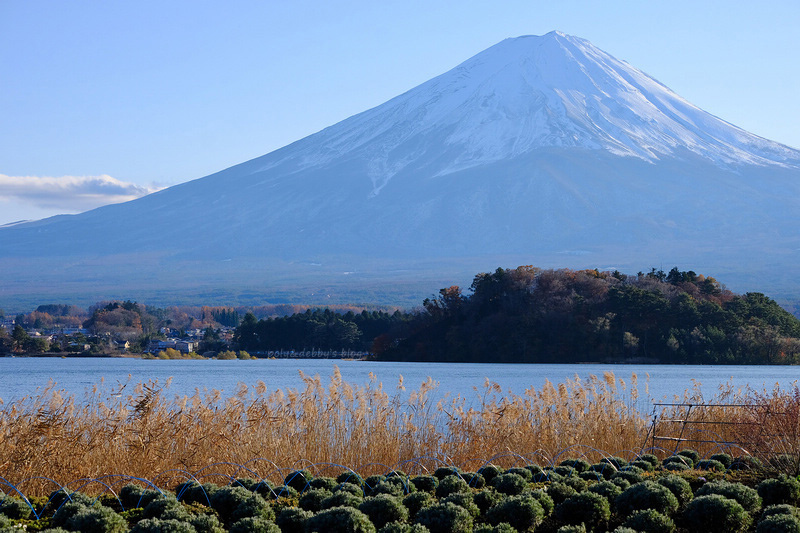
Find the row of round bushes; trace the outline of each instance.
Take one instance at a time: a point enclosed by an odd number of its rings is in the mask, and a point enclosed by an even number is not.
[[[594,464],[575,458],[544,468],[534,465],[504,469],[490,464],[473,473],[450,467],[439,468],[431,475],[411,477],[400,471],[364,478],[351,471],[334,478],[313,476],[307,471],[293,471],[278,487],[261,480],[239,479],[227,486],[189,482],[176,486],[173,494],[129,484],[121,489],[117,497],[92,498],[82,494],[57,491],[36,512],[45,518],[34,522],[31,507],[20,499],[0,493],[0,533],[16,530],[13,525],[26,525],[28,530],[93,532],[183,532],[187,533],[260,532],[278,533],[349,532],[414,533],[544,531],[564,533],[584,531],[671,533],[679,527],[685,530],[732,533],[752,530],[762,533],[800,530],[800,481],[786,476],[761,480],[755,488],[722,479],[707,482],[697,468],[716,473],[758,466],[723,454],[706,459],[723,465],[722,470],[690,450],[660,461],[654,455],[643,455],[631,462],[612,456]]]

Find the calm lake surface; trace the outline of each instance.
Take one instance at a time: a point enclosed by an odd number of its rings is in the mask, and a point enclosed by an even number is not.
[[[224,397],[232,395],[240,382],[253,387],[260,380],[271,390],[304,387],[299,371],[311,376],[319,374],[324,385],[328,383],[335,367],[339,368],[345,381],[357,385],[368,384],[371,372],[389,393],[393,393],[402,374],[407,391],[417,389],[429,376],[439,383],[436,396],[461,394],[469,401],[476,399],[487,378],[501,386],[504,392],[521,394],[530,387],[540,389],[547,379],[555,384],[576,377],[586,380],[591,374],[602,378],[604,372],[611,372],[629,384],[633,373],[638,376],[639,408],[648,412],[653,401],[669,400],[698,384],[707,402],[712,398],[720,385],[730,383],[736,387],[751,387],[755,389],[772,389],[776,384],[785,389],[792,388],[800,377],[800,367],[786,366],[692,366],[688,365],[512,364],[407,363],[298,359],[238,361],[194,360],[163,361],[115,358],[0,358],[0,397],[6,405],[47,386],[50,381],[80,399],[103,379],[103,391],[109,391],[131,379],[132,383],[156,380],[162,384],[173,378],[166,395],[192,395],[197,390],[221,390]]]

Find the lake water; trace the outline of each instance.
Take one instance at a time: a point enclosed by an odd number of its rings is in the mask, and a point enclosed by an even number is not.
[[[640,400],[637,405],[642,411],[649,411],[652,401],[670,400],[698,383],[707,402],[722,384],[730,383],[734,386],[772,389],[776,384],[785,389],[791,388],[800,377],[800,366],[701,366],[679,365],[527,364],[406,363],[329,360],[291,359],[241,361],[191,360],[147,360],[120,358],[13,358],[0,358],[0,397],[6,405],[46,386],[51,379],[58,387],[82,399],[84,393],[104,380],[104,389],[108,390],[131,379],[133,383],[154,380],[163,383],[172,378],[168,393],[174,395],[191,395],[198,389],[220,389],[224,396],[233,394],[240,382],[252,387],[260,380],[271,390],[304,387],[299,371],[312,376],[318,374],[326,385],[337,365],[345,381],[358,385],[366,385],[372,372],[387,392],[394,392],[401,374],[407,390],[417,389],[429,376],[438,382],[437,396],[461,394],[470,401],[477,396],[487,378],[501,386],[504,392],[522,393],[531,386],[539,390],[545,382],[559,383],[577,376],[584,380],[591,375],[602,377],[604,372],[612,372],[630,384],[632,374],[638,375]],[[645,395],[645,385],[650,391]]]

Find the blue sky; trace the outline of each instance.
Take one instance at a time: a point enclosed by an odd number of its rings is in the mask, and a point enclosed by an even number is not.
[[[742,1],[647,2],[633,1],[392,1],[158,1],[140,0],[136,2],[0,0],[0,223],[84,210],[104,203],[132,198],[152,190],[200,177],[269,152],[391,98],[447,70],[506,37],[561,31],[588,39],[597,46],[653,76],[696,105],[753,133],[800,149],[800,31],[800,1],[772,1],[759,5]]]

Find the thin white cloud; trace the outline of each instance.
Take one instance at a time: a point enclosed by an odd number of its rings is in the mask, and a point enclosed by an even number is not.
[[[0,174],[0,201],[12,201],[26,204],[37,210],[44,210],[62,213],[77,213],[105,205],[129,201],[159,190],[158,188],[141,186],[137,184],[124,182],[107,175],[93,176],[69,176],[51,177],[29,176],[9,176]]]

